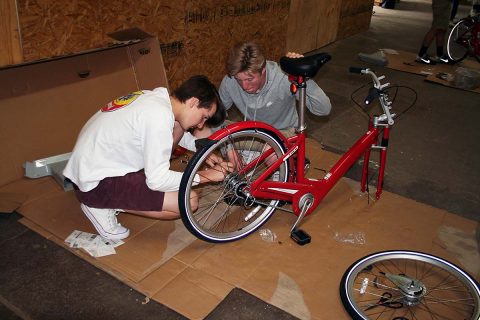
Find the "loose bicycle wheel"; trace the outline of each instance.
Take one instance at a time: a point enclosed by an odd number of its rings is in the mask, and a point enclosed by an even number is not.
[[[265,223],[277,208],[279,201],[270,199],[256,199],[249,192],[251,183],[261,175],[279,158],[285,154],[286,149],[282,141],[273,133],[256,129],[245,129],[233,133],[218,141],[213,142],[197,152],[189,162],[182,178],[179,193],[179,204],[182,221],[189,231],[202,240],[213,242],[227,242],[240,239],[252,233]],[[235,170],[226,176],[223,182],[213,182],[198,184],[194,182],[195,175],[209,169],[207,161],[211,155],[219,156],[235,164]],[[277,169],[264,180],[287,181],[289,172],[289,166],[288,161],[284,161]],[[199,203],[196,209],[192,203]]]
[[[471,47],[472,31],[474,24],[471,19],[463,19],[457,22],[450,32],[447,42],[447,51],[449,58],[455,62],[459,62],[466,58],[470,51]]]
[[[431,319],[453,320],[466,319],[478,320],[480,316],[480,291],[478,285],[472,277],[455,265],[438,257],[423,253],[411,251],[386,251],[369,255],[359,260],[349,267],[342,279],[340,287],[340,295],[344,306],[353,319],[394,319],[398,320]]]

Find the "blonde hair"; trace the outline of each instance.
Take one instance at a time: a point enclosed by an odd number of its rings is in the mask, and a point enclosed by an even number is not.
[[[260,72],[265,66],[266,61],[264,57],[260,47],[256,44],[252,42],[247,42],[245,43],[238,44],[232,48],[228,56],[226,65],[227,67],[227,72],[230,77],[234,76],[240,72]]]

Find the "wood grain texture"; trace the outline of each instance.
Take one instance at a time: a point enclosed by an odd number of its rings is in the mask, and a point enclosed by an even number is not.
[[[0,45],[0,66],[2,66],[19,63],[23,61],[23,56],[20,37],[20,31],[18,25],[17,15],[16,0],[0,0],[0,42],[3,45]]]
[[[338,39],[368,28],[371,19],[363,13],[372,10],[373,0],[189,0],[146,0],[140,1],[118,0],[74,0],[68,1],[42,0],[16,0],[23,48],[11,51],[21,53],[25,61],[31,61],[70,54],[111,45],[113,41],[107,34],[121,30],[136,27],[158,38],[170,87],[174,88],[189,77],[196,74],[204,74],[218,85],[225,73],[225,60],[229,49],[236,43],[246,41],[254,41],[262,45],[269,60],[277,60],[287,51],[305,52],[317,49]],[[15,0],[3,0],[2,5],[15,3]],[[12,12],[12,8],[3,8],[2,12]],[[7,39],[15,39],[11,32]],[[360,13],[361,20],[354,19]]]
[[[340,7],[342,0],[292,0],[288,20],[287,45],[287,51],[292,51],[304,53],[314,50],[335,41],[337,35],[340,13]]]

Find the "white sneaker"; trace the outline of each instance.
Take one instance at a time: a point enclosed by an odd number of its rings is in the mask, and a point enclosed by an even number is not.
[[[114,240],[119,240],[127,238],[129,235],[129,230],[121,225],[117,220],[116,215],[117,215],[116,210],[112,209],[104,209],[92,208],[85,205],[81,203],[81,208],[87,217],[92,223],[99,234],[103,237],[107,239]]]
[[[428,55],[429,54],[425,54],[422,56],[417,56],[415,60],[416,62],[424,64],[433,65],[437,63],[431,59]]]

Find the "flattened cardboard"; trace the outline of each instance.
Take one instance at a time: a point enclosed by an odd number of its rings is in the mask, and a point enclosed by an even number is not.
[[[289,237],[289,230],[295,218],[292,214],[279,211],[261,228],[269,228],[278,238],[273,242],[264,241],[257,232],[242,240],[226,244],[213,244],[194,239],[189,244],[180,221],[157,221],[120,213],[119,220],[132,230],[132,234],[118,250],[116,255],[95,259],[79,249],[73,249],[66,247],[62,240],[74,229],[88,231],[93,229],[83,216],[72,194],[63,192],[60,188],[32,201],[20,209],[29,227],[47,237],[152,299],[164,304],[191,319],[202,319],[214,309],[233,287],[238,287],[302,319],[349,319],[341,303],[338,291],[340,280],[347,267],[359,258],[376,251],[395,249],[417,250],[437,255],[461,266],[468,262],[472,265],[480,265],[480,261],[473,257],[458,256],[458,252],[444,246],[438,236],[440,230],[447,228],[456,228],[468,233],[476,228],[477,222],[461,218],[444,211],[384,191],[379,201],[367,200],[367,195],[360,193],[358,182],[342,178],[312,214],[307,217],[300,226],[312,236],[312,242],[305,246],[297,246]],[[318,143],[308,140],[307,149],[311,164],[309,174],[320,179],[324,172],[315,168],[330,168],[340,156],[322,150]],[[359,231],[365,234],[366,243],[362,245],[341,241],[342,237]],[[471,274],[479,279],[480,274]]]
[[[50,193],[58,191],[61,187],[50,177],[32,180],[32,179],[23,178],[10,183],[0,188],[0,212],[12,212],[32,201],[47,195]],[[19,200],[23,199],[23,201]]]
[[[451,82],[437,78],[436,74],[443,73],[455,74],[456,68],[463,67],[473,69],[479,69],[478,62],[467,59],[453,65],[443,64],[428,65],[415,62],[416,54],[408,52],[399,51],[395,50],[396,54],[387,50],[386,49],[385,54],[388,60],[388,64],[387,67],[396,70],[426,76],[425,81],[431,82],[454,88],[477,93],[480,93],[480,87],[472,90],[458,88]]]
[[[182,314],[189,319],[202,319],[216,307],[228,294],[233,289],[232,285],[215,276],[197,269],[189,267],[182,272],[157,293],[153,297],[153,299]]]
[[[0,169],[0,187],[23,177],[23,163],[64,153],[71,151],[81,128],[91,115],[112,99],[140,89],[152,89],[159,86],[168,87],[158,40],[154,37],[132,42],[66,56],[29,63],[0,68],[0,117],[1,121],[0,132],[2,151],[2,165]]]
[[[27,200],[27,196],[23,193],[19,193],[1,192],[0,195],[0,213],[12,213],[18,208]]]
[[[434,74],[430,74],[432,75],[428,75],[425,80],[426,81],[442,85],[458,89],[472,92],[476,93],[480,93],[480,87],[478,87],[474,89],[466,89],[455,86],[455,84],[446,80],[440,79]]]
[[[105,264],[110,265],[112,269],[134,282],[138,282],[192,242],[196,240],[183,226],[180,221],[169,223],[163,223],[157,220],[145,218],[133,215],[124,214],[119,216],[119,221],[129,227],[131,234],[126,243],[116,249],[118,254],[100,258]],[[58,191],[42,198],[32,201],[18,209],[18,212],[31,221],[39,225],[59,239],[64,239],[75,230],[96,233],[92,225],[81,211],[78,201],[73,192],[66,192]]]
[[[467,59],[453,65],[440,63],[432,65],[425,64],[416,62],[415,60],[417,56],[415,53],[388,49],[383,49],[388,61],[388,68],[400,71],[412,73],[425,76],[433,75],[434,76],[440,72],[455,74],[455,68],[462,67],[473,69],[479,69],[478,62]]]

